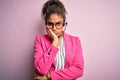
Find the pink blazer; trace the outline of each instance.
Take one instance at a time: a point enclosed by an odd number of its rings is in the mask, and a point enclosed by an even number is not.
[[[61,70],[56,70],[55,72],[55,57],[59,49],[53,45],[52,44],[52,43],[49,37],[47,36],[49,35],[43,35],[39,36],[41,35],[36,36],[35,42],[34,45],[34,67],[37,72],[42,75],[44,75],[48,73],[49,72],[50,72],[52,80],[76,80],[76,78],[81,77],[83,75],[84,67],[84,62],[82,53],[82,49],[80,41],[78,37],[72,36],[68,34],[64,33],[65,49],[66,55],[65,64],[65,68]]]

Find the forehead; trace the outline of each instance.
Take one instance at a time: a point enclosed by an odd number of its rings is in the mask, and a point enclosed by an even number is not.
[[[50,22],[58,22],[63,21],[63,17],[61,15],[55,14],[51,14],[48,20]]]

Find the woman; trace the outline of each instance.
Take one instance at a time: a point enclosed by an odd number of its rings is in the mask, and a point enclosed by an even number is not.
[[[42,15],[45,21],[46,28],[47,34],[45,35],[38,35],[35,40],[34,49],[34,66],[35,70],[34,79],[37,80],[76,80],[76,78],[80,77],[83,75],[84,65],[84,60],[83,60],[81,44],[79,38],[68,34],[64,32],[64,27],[66,24],[66,13],[67,13],[62,2],[58,0],[48,0],[44,5],[42,9]]]

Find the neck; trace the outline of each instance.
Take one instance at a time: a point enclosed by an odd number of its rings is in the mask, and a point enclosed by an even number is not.
[[[57,37],[59,38],[63,37],[63,31],[62,34],[61,34]]]
[[[58,36],[59,39],[63,37],[63,34],[62,34]]]

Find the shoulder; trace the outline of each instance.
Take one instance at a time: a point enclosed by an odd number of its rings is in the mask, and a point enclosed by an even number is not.
[[[76,36],[69,34],[65,33],[64,36],[65,39],[68,44],[68,42],[74,45],[81,45],[81,41],[79,37],[77,36]]]
[[[79,40],[79,37],[77,36],[66,33],[64,33],[64,37],[65,37],[72,40]]]
[[[44,34],[40,35],[36,35],[35,42],[45,43],[46,42],[51,42],[51,40],[47,34]]]
[[[48,35],[46,34],[39,35],[41,34],[37,35],[36,34],[36,39],[49,39]]]

